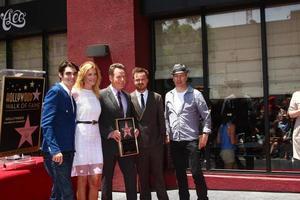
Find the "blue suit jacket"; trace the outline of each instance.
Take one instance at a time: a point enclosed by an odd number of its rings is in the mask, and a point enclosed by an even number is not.
[[[74,140],[76,121],[76,104],[73,98],[74,112],[73,111],[71,99],[67,92],[63,88],[58,82],[50,89],[46,95],[44,102],[42,116],[42,127],[43,139],[41,148],[43,152],[49,152],[52,156],[60,152],[74,151]]]

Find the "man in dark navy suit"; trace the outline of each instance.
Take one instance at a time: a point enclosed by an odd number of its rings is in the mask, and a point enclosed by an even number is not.
[[[42,131],[43,133],[42,150],[44,154],[44,164],[47,171],[53,182],[50,200],[73,200],[74,196],[71,179],[71,174],[74,152],[74,144],[76,109],[76,105],[71,94],[71,90],[76,80],[78,69],[76,65],[68,61],[64,61],[60,65],[58,70],[59,72],[60,83],[55,84],[48,92],[45,98],[42,116]]]
[[[112,200],[112,184],[114,169],[117,161],[124,177],[126,193],[127,200],[137,200],[136,179],[136,175],[135,156],[120,157],[119,153],[118,144],[121,138],[121,134],[116,128],[115,120],[118,118],[133,117],[133,112],[130,97],[127,93],[123,91],[126,83],[126,74],[124,65],[119,63],[113,63],[109,69],[109,79],[111,83],[108,87],[100,91],[100,100],[102,111],[99,120],[99,124],[102,142],[104,162],[102,178],[102,185],[101,192],[102,190],[101,200]],[[139,131],[135,130],[135,134],[138,135]]]

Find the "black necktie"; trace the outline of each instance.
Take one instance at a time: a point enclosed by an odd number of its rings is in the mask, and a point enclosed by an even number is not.
[[[145,105],[144,96],[142,92],[141,95],[141,107],[143,111],[145,107]]]
[[[119,103],[120,110],[121,112],[123,117],[124,117],[124,113],[123,106],[121,98],[121,92],[119,91],[117,92],[117,96]]]

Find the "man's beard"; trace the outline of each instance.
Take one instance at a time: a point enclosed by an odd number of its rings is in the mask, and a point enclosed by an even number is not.
[[[146,89],[145,88],[143,84],[138,84],[137,87],[137,89],[142,90]]]

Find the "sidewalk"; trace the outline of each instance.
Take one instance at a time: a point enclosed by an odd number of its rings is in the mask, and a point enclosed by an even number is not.
[[[299,200],[300,198],[300,193],[290,193],[270,192],[261,192],[239,191],[228,191],[214,190],[210,190],[209,189],[208,194],[210,200]],[[178,190],[168,190],[169,199],[172,200],[179,200],[178,194]],[[125,193],[115,192],[113,194],[113,200],[126,200],[126,196]],[[190,190],[190,200],[197,200],[197,196],[196,195],[195,190]],[[152,193],[152,200],[157,200],[156,195],[155,193]],[[99,197],[100,195],[101,191],[100,193],[99,191]],[[100,196],[99,199],[100,200]]]

